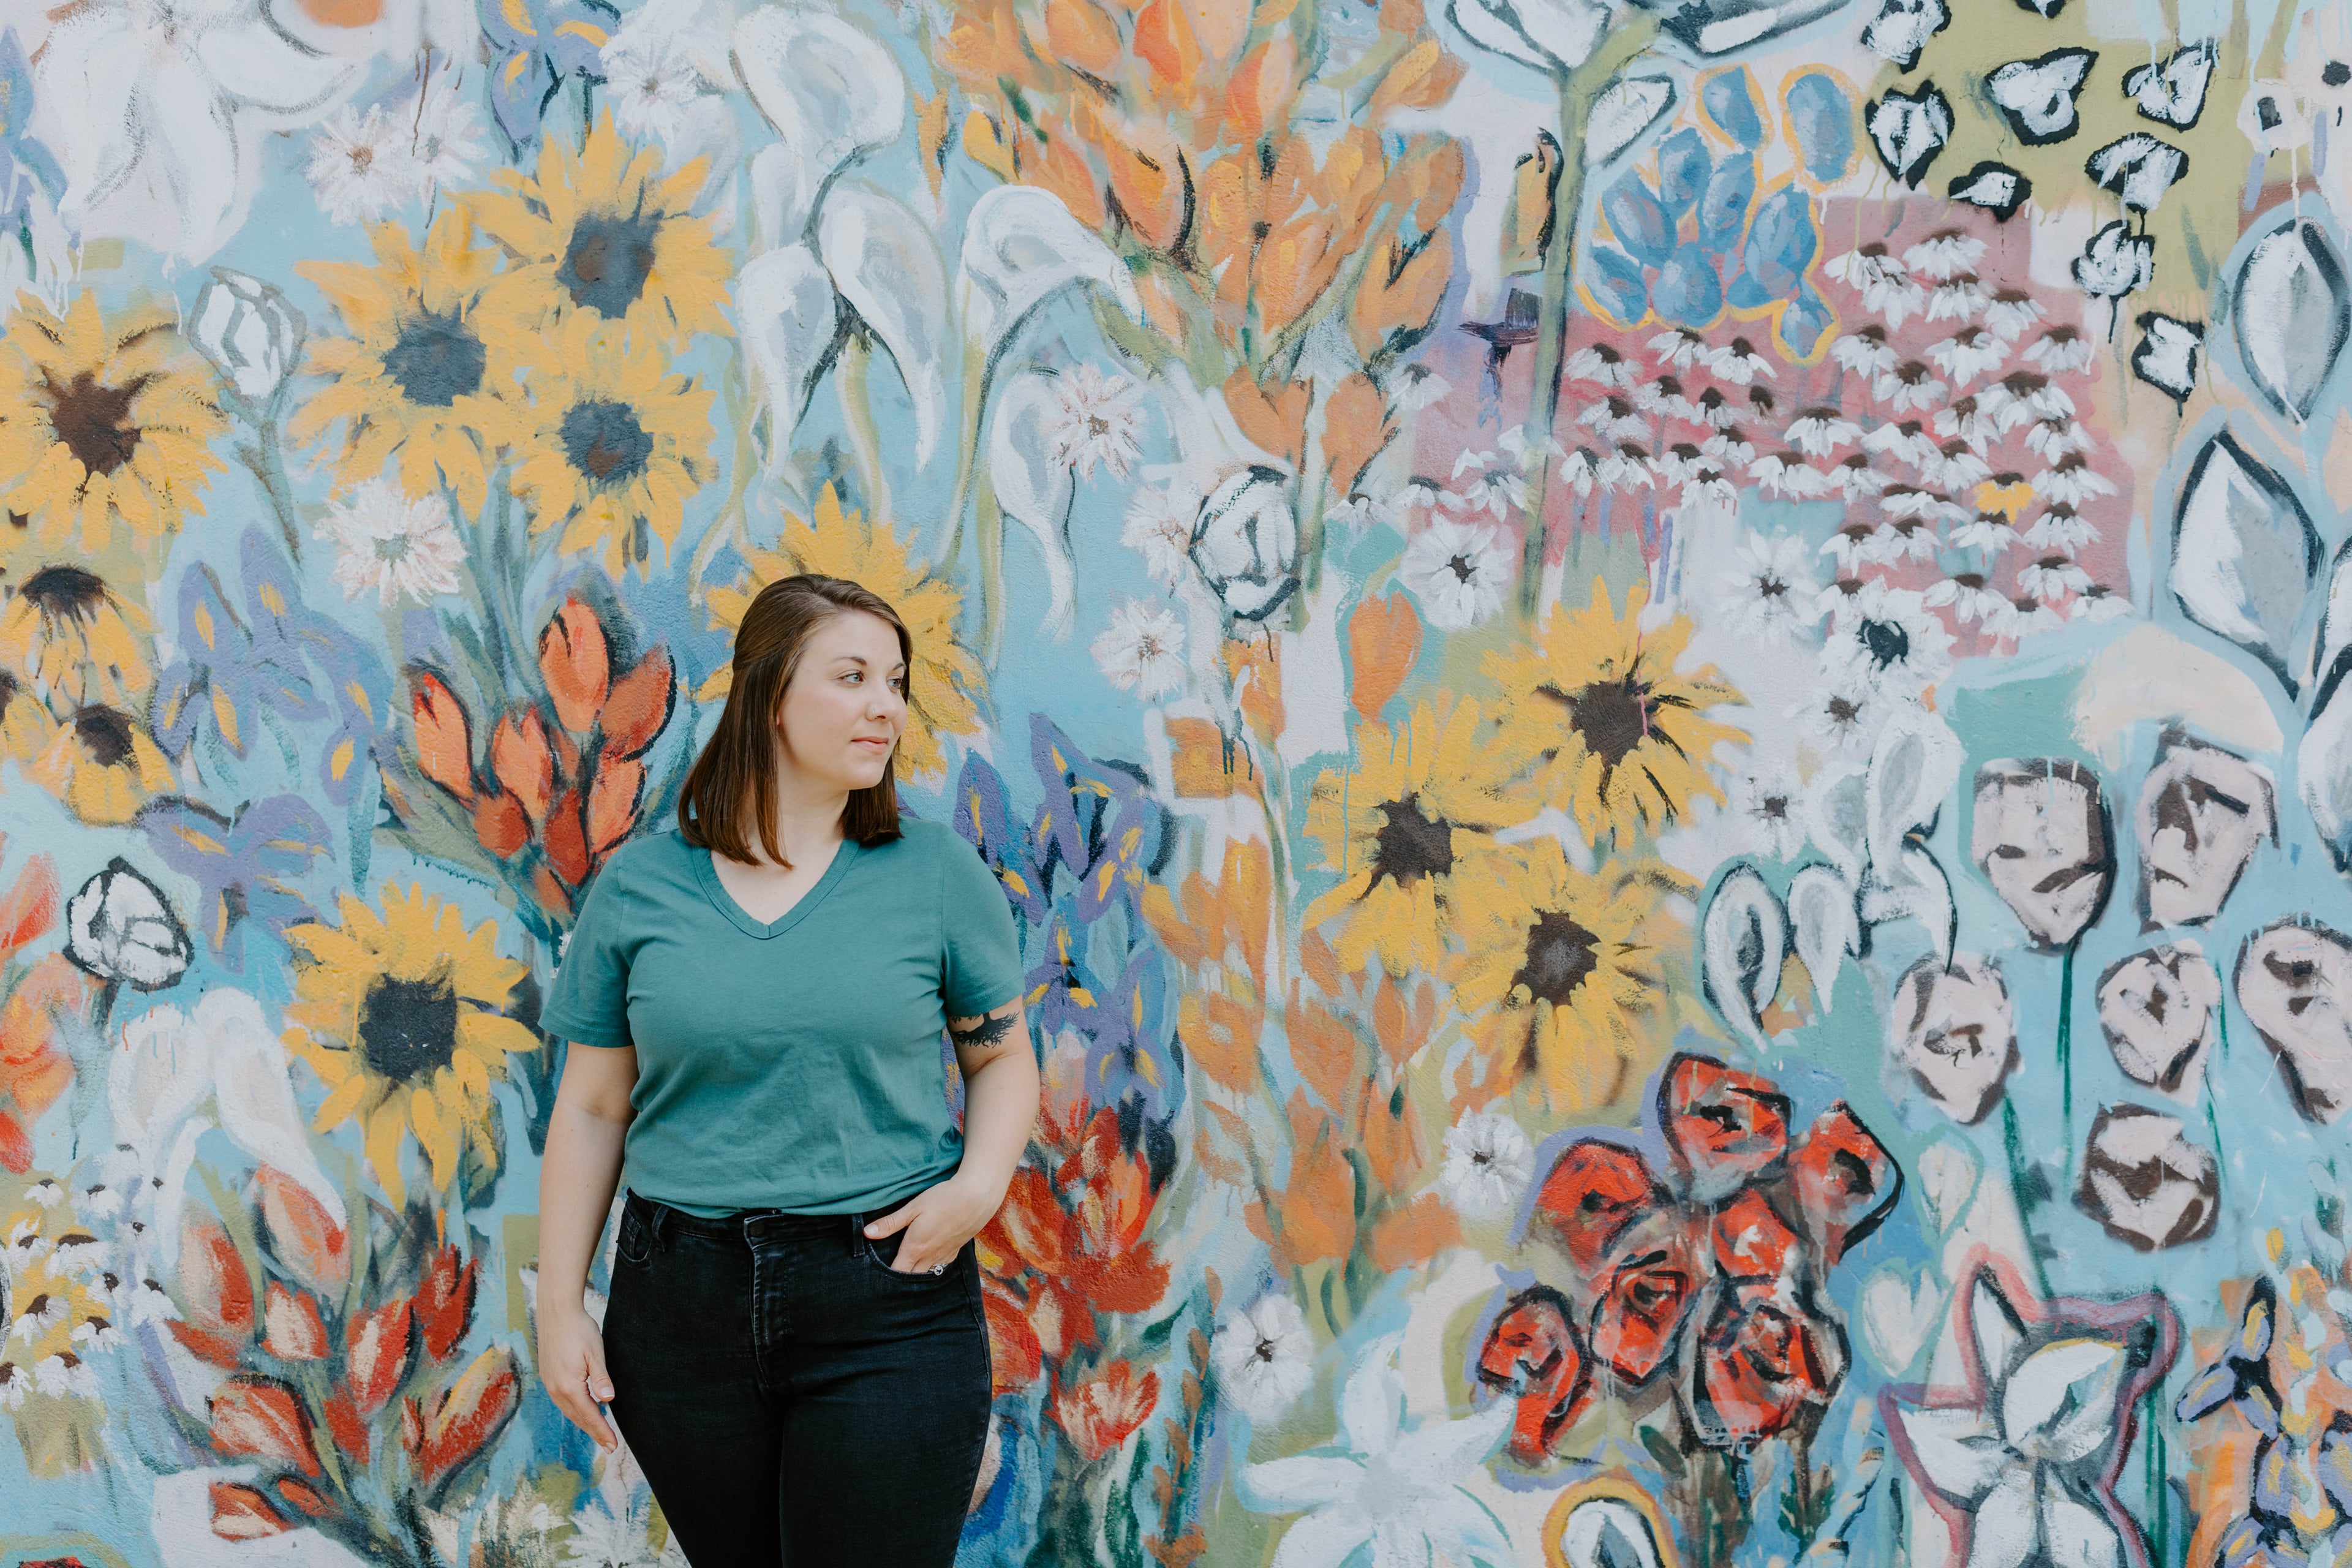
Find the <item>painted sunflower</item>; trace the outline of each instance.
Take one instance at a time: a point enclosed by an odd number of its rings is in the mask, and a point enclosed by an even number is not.
[[[1741,694],[1709,664],[1685,675],[1675,668],[1693,628],[1685,616],[1647,632],[1639,623],[1647,591],[1638,584],[1630,590],[1622,619],[1612,613],[1605,585],[1596,578],[1590,610],[1557,613],[1536,642],[1509,652],[1488,652],[1481,668],[1500,687],[1498,763],[1515,772],[1532,763],[1535,771],[1517,787],[1543,805],[1560,804],[1594,841],[1606,829],[1622,841],[1642,827],[1654,832],[1675,820],[1696,798],[1725,799],[1710,771],[1710,755],[1718,742],[1745,741],[1742,732],[1704,717],[1706,708],[1741,702]]]
[[[288,429],[298,442],[313,442],[339,421],[345,428],[336,472],[343,483],[372,479],[397,454],[402,488],[413,498],[435,494],[446,484],[467,511],[478,512],[487,498],[487,477],[498,445],[510,438],[518,420],[519,393],[506,336],[484,331],[478,309],[482,289],[495,275],[497,251],[476,244],[471,218],[457,208],[435,219],[419,251],[399,223],[378,224],[370,232],[378,264],[299,262],[295,269],[320,288],[353,336],[314,342],[304,369],[334,380],[297,409]]]
[[[0,346],[0,472],[15,479],[0,505],[28,519],[36,539],[47,545],[69,542],[86,557],[108,549],[120,522],[139,549],[161,551],[189,512],[201,514],[203,488],[223,465],[207,448],[228,423],[212,397],[207,370],[174,331],[173,311],[159,306],[103,316],[93,292],[84,291],[60,319],[34,299],[22,301]]]
[[[1495,847],[1493,833],[1533,816],[1534,806],[1498,795],[1499,779],[1481,745],[1484,714],[1475,700],[1442,696],[1418,705],[1405,723],[1358,726],[1356,766],[1328,771],[1317,780],[1308,805],[1307,831],[1324,846],[1323,869],[1340,871],[1342,881],[1315,900],[1305,915],[1308,926],[1346,917],[1334,946],[1349,971],[1360,970],[1375,952],[1392,976],[1439,969],[1444,963],[1454,886]]]
[[[1662,910],[1660,896],[1671,875],[1654,868],[1607,865],[1591,876],[1570,867],[1558,839],[1538,837],[1482,859],[1477,876],[1460,879],[1453,888],[1454,922],[1465,945],[1454,963],[1455,1000],[1483,1048],[1500,1066],[1505,1087],[1537,1078],[1554,1113],[1590,1110],[1614,1101],[1644,1055],[1644,1038],[1664,980],[1660,961],[1679,930]]]
[[[362,1128],[369,1163],[395,1206],[406,1201],[399,1158],[404,1135],[412,1134],[429,1160],[436,1187],[448,1186],[469,1141],[483,1158],[491,1159],[492,1080],[504,1076],[506,1055],[537,1049],[540,1041],[523,1023],[501,1014],[526,966],[498,955],[495,921],[466,931],[459,910],[412,886],[404,896],[388,882],[380,895],[381,918],[349,893],[340,896],[341,927],[310,922],[289,927],[284,934],[297,952],[296,997],[286,1009],[288,1047],[309,1063],[330,1090],[313,1122],[321,1132],[352,1120]]]
[[[100,826],[128,823],[148,798],[173,787],[175,781],[164,756],[142,723],[128,710],[103,704],[79,706],[54,730],[48,745],[26,768],[29,776],[67,805],[81,821]]]
[[[57,721],[47,708],[16,672],[0,666],[0,754],[26,763],[46,753],[56,737]]]
[[[602,115],[579,153],[554,136],[545,137],[533,175],[501,168],[491,175],[502,190],[478,192],[467,198],[482,230],[506,247],[514,259],[488,295],[490,306],[528,330],[579,313],[594,322],[625,326],[634,335],[680,343],[696,331],[728,332],[722,310],[732,264],[730,253],[716,243],[711,220],[689,216],[691,201],[703,182],[707,163],[698,159],[664,178],[660,149],[635,146],[617,134],[609,113]]]
[[[513,488],[530,508],[532,531],[561,527],[558,550],[564,554],[600,548],[607,573],[617,578],[632,564],[649,574],[653,539],[670,546],[679,531],[686,502],[716,471],[708,456],[714,391],[669,374],[661,344],[646,336],[635,337],[577,313],[525,358],[534,399],[517,447]]]
[[[929,576],[887,525],[868,526],[857,512],[842,510],[832,487],[825,487],[806,522],[788,513],[775,551],[746,551],[751,572],[733,587],[705,587],[704,595],[713,627],[738,628],[751,599],[768,584],[800,572],[843,577],[861,583],[892,605],[905,623],[914,648],[908,689],[908,720],[896,754],[904,776],[921,776],[944,771],[940,735],[972,733],[979,728],[975,699],[984,689],[984,675],[977,660],[954,637],[961,594],[949,582]],[[722,697],[731,689],[731,667],[722,664],[697,689],[698,701]]]
[[[128,709],[152,686],[152,672],[142,639],[152,630],[144,613],[92,572],[59,563],[42,567],[21,583],[0,613],[0,661],[44,698],[68,703],[110,702]]]

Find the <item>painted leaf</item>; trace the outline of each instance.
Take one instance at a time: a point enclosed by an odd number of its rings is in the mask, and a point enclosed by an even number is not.
[[[1816,864],[1801,868],[1791,879],[1786,904],[1794,948],[1811,980],[1814,994],[1824,1015],[1832,1010],[1837,980],[1846,954],[1860,951],[1860,929],[1853,890],[1832,868]]]
[[[731,57],[737,74],[793,161],[792,198],[780,207],[768,232],[772,244],[799,239],[814,216],[822,188],[845,163],[893,144],[904,132],[907,106],[906,81],[890,52],[881,42],[838,15],[812,8],[765,6],[748,11],[733,28]]]
[[[1049,599],[1043,629],[1057,639],[1068,637],[1075,624],[1075,568],[1066,528],[1076,485],[1072,468],[1055,458],[1053,434],[1063,419],[1055,378],[1039,372],[1024,371],[1005,379],[994,399],[989,447],[989,480],[1001,510],[1030,533],[1045,565]]]
[[[943,415],[944,395],[940,353],[949,339],[947,280],[944,263],[929,226],[905,203],[865,185],[845,185],[835,190],[826,202],[817,227],[817,251],[838,292],[878,339],[897,366],[915,409],[914,465],[927,464],[935,447]]]
[[[772,250],[747,262],[736,278],[736,300],[742,338],[773,421],[769,439],[769,469],[776,472],[790,451],[791,440],[819,379],[831,363],[837,329],[835,294],[832,279],[812,248],[796,244]]]
[[[2325,229],[2314,219],[2296,219],[2255,241],[2236,278],[2231,310],[2238,350],[2254,385],[2276,411],[2300,422],[2310,417],[2352,331],[2352,292],[2348,292],[2343,259]]]
[[[1782,963],[1788,951],[1788,921],[1780,903],[1760,874],[1744,864],[1724,877],[1708,906],[1703,926],[1702,983],[1709,1002],[1734,1030],[1760,1045],[1767,1036],[1759,1016],[1778,994]]]
[[[983,366],[992,366],[1016,326],[1041,302],[1071,285],[1088,284],[1103,291],[1132,319],[1142,319],[1141,303],[1129,271],[1100,237],[1079,224],[1064,203],[1050,192],[1031,186],[1003,185],[990,189],[975,202],[966,221],[956,289],[968,348]]]
[[[2287,481],[2253,458],[2226,429],[2206,442],[2184,480],[2176,515],[2169,584],[2174,599],[2191,620],[2252,653],[2278,678],[2291,697],[2299,688],[2289,664],[2293,634],[2321,562],[2321,540]]]

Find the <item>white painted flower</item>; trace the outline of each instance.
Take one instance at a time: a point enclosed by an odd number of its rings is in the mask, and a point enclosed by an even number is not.
[[[1925,306],[1926,290],[1911,277],[1907,267],[1886,251],[1883,245],[1873,243],[1833,258],[1823,268],[1829,276],[1861,292],[1864,311],[1883,318],[1887,330],[1898,329],[1906,316]]]
[[[1288,1296],[1274,1290],[1223,1324],[1212,1339],[1211,1354],[1223,1393],[1255,1420],[1265,1421],[1282,1413],[1311,1383],[1314,1342],[1302,1311]]]
[[[1517,1560],[1501,1521],[1460,1482],[1484,1461],[1510,1429],[1514,1402],[1499,1398],[1469,1418],[1433,1420],[1407,1427],[1403,1383],[1393,1363],[1403,1336],[1392,1333],[1371,1343],[1358,1361],[1340,1397],[1340,1440],[1334,1445],[1244,1468],[1246,1497],[1259,1512],[1315,1510],[1285,1531],[1271,1568],[1331,1568],[1362,1549],[1382,1567],[1449,1560],[1457,1564],[1510,1564]]]
[[[1885,588],[1857,605],[1854,617],[1832,634],[1824,648],[1823,668],[1845,686],[1905,698],[1915,697],[1949,672],[1951,637],[1938,617],[1927,609],[1917,592]]]
[[[8,1360],[0,1360],[0,1411],[13,1412],[21,1408],[32,1387],[32,1377],[24,1370]]]
[[[1895,414],[1917,411],[1932,411],[1944,404],[1950,395],[1949,384],[1935,376],[1924,362],[1911,361],[1899,363],[1891,371],[1877,377],[1873,385],[1873,395]]]
[[[1825,406],[1801,409],[1787,427],[1785,437],[1799,450],[1813,459],[1826,459],[1839,448],[1853,444],[1864,435],[1859,425],[1834,407]]]
[[[1861,685],[1840,679],[1826,679],[1819,683],[1787,711],[1806,737],[1833,754],[1867,754],[1894,700]]]
[[[1056,417],[1047,429],[1052,456],[1081,478],[1090,477],[1098,464],[1123,479],[1137,454],[1141,421],[1142,387],[1129,376],[1116,373],[1107,375],[1089,363],[1081,363],[1055,380]]]
[[[1851,332],[1841,333],[1831,344],[1831,358],[1842,368],[1853,374],[1875,377],[1892,372],[1899,359],[1896,351],[1886,340],[1886,329],[1873,323]]]
[[[1400,410],[1418,410],[1441,401],[1450,393],[1451,388],[1443,376],[1423,365],[1417,363],[1405,365],[1399,371],[1391,390],[1393,400]]]
[[[1133,690],[1149,701],[1182,688],[1188,670],[1183,658],[1184,627],[1166,607],[1143,601],[1131,600],[1113,611],[1109,624],[1090,647],[1093,657],[1106,677],[1123,689]]]
[[[1639,438],[1649,434],[1652,426],[1631,396],[1610,395],[1590,405],[1579,413],[1576,422],[1592,429],[1604,440],[1612,443]]]
[[[2130,600],[2103,584],[2095,583],[2077,597],[2069,609],[2071,618],[2086,620],[2095,624],[2127,616],[2134,613]]]
[[[1979,376],[1998,369],[2006,358],[2006,344],[1987,327],[1964,327],[1929,350],[1929,360],[1958,385],[1965,386]]]
[[[436,492],[411,500],[395,481],[377,478],[360,483],[341,500],[331,501],[326,521],[314,530],[314,537],[335,541],[339,552],[332,577],[350,601],[373,589],[385,607],[403,598],[427,605],[436,595],[461,591],[457,568],[466,560],[466,548],[454,525],[445,499]]]
[[[1759,454],[1747,464],[1747,473],[1769,495],[1785,495],[1792,499],[1814,499],[1825,493],[1830,482],[1827,476],[1803,460],[1803,455],[1794,449]]]
[[[1502,1218],[1515,1213],[1535,1172],[1532,1145],[1516,1121],[1505,1115],[1472,1110],[1444,1134],[1444,1163],[1440,1177],[1441,1189],[1460,1214],[1474,1220]]]
[[[564,1563],[577,1568],[653,1568],[659,1559],[649,1542],[649,1505],[624,1505],[615,1513],[602,1497],[593,1499],[572,1518],[573,1533],[565,1544]]]
[[[1897,1391],[1891,1410],[1907,1467],[1957,1517],[1954,1563],[1972,1568],[2033,1563],[2058,1568],[2102,1568],[2143,1559],[2144,1550],[2130,1521],[2116,1506],[2110,1488],[2131,1435],[2129,1402],[2166,1368],[2151,1363],[2158,1321],[2121,1322],[2121,1309],[2148,1303],[2152,1314],[2165,1311],[2156,1298],[2104,1308],[2062,1300],[2050,1302],[2031,1323],[2010,1302],[1990,1272],[1979,1272],[1964,1288],[1960,1328],[1975,1351],[1969,1388],[1932,1391],[1925,1400]],[[2069,1308],[2081,1309],[2090,1321],[2059,1321]]]
[[[1961,274],[1938,284],[1930,292],[1924,318],[1930,321],[1948,320],[1965,322],[1973,321],[1990,305],[1991,292],[1972,274]]]
[[[37,1180],[26,1188],[24,1195],[26,1200],[45,1209],[52,1207],[65,1196],[63,1189],[53,1178],[44,1177]]]
[[[2026,447],[2047,462],[2054,463],[2071,454],[2089,451],[2094,444],[2087,429],[2074,419],[2040,420],[2028,428],[2025,437]]]
[[[1680,371],[1715,369],[1724,352],[1708,343],[1702,334],[1686,328],[1675,328],[1652,336],[1646,346],[1659,366]]]
[[[1950,539],[1954,548],[1989,551],[1996,560],[2020,542],[2018,531],[2006,515],[1999,512],[1978,513],[1956,528]]]
[[[1150,576],[1166,585],[1174,586],[1184,578],[1197,502],[1181,499],[1171,487],[1144,484],[1136,489],[1129,500],[1120,537],[1121,544],[1139,552]]]
[[[100,1392],[95,1374],[86,1361],[72,1353],[63,1352],[43,1358],[35,1368],[35,1381],[39,1391],[47,1396],[60,1398],[71,1397],[96,1398]]]
[[[1923,603],[1930,607],[1950,607],[1959,624],[1968,625],[1980,621],[1996,626],[2008,607],[2008,600],[1990,586],[1982,574],[1969,573],[1945,577],[1929,585],[1923,593]]]
[[[6,1334],[9,1339],[22,1339],[29,1344],[38,1342],[50,1329],[64,1321],[68,1304],[65,1295],[53,1293],[42,1293],[19,1305]]]
[[[2076,508],[2097,498],[2116,493],[2116,486],[2090,468],[2083,456],[2077,452],[2057,460],[2052,468],[2036,474],[2032,481],[2035,493],[2043,500]]]
[[[2070,327],[2060,326],[2052,329],[2024,352],[2024,358],[2039,366],[2044,374],[2052,375],[2087,370],[2096,356],[2096,344]]]
[[[2017,585],[2021,591],[2046,605],[2053,605],[2091,586],[2091,580],[2087,573],[2063,554],[2043,557],[2021,568],[2017,574]]]
[[[89,0],[58,12],[36,56],[32,130],[58,157],[68,182],[59,214],[86,240],[104,236],[133,238],[188,262],[207,258],[238,228],[260,176],[263,143],[270,132],[300,128],[319,119],[365,70],[365,63],[328,54],[297,40],[264,0]]]
[[[2021,290],[2006,289],[1995,292],[1984,313],[1984,325],[2005,341],[2012,342],[2039,321],[2044,313],[2042,306],[2031,295]]]
[[[1932,426],[1937,436],[1946,440],[1958,439],[1965,441],[1973,448],[1981,452],[1996,434],[1982,414],[1977,397],[1966,396],[1955,400],[1934,413]]]
[[[403,112],[410,129],[408,153],[421,185],[428,195],[435,187],[460,186],[473,180],[477,165],[490,153],[487,127],[476,103],[461,90],[460,73],[446,68],[436,71]]]
[[[1417,533],[1406,548],[1397,576],[1414,595],[1430,623],[1443,629],[1458,631],[1482,623],[1501,607],[1515,569],[1514,555],[1492,526],[1440,520]]]
[[[617,128],[633,138],[667,142],[683,131],[686,108],[701,93],[705,81],[694,63],[689,41],[677,32],[614,37],[601,51],[600,59]]]
[[[337,225],[373,223],[414,200],[421,190],[421,173],[410,152],[410,123],[379,102],[362,113],[347,104],[328,118],[313,135],[303,170],[322,211]]]
[[[1935,234],[1907,248],[1903,257],[1904,267],[1937,283],[1972,272],[1987,250],[1985,241],[1965,232],[1947,230]]]
[[[1563,367],[1568,376],[1573,380],[1590,382],[1612,390],[1629,390],[1635,382],[1634,370],[1616,350],[1603,344],[1580,347],[1566,357]]]
[[[1767,763],[1736,780],[1732,788],[1730,808],[1757,850],[1777,860],[1793,860],[1802,849],[1806,839],[1804,790],[1793,773],[1783,764]]]
[[[1719,606],[1727,630],[1779,645],[1791,644],[1818,626],[1820,585],[1811,572],[1803,539],[1794,534],[1767,535],[1750,532],[1734,554],[1732,569],[1721,578]]]

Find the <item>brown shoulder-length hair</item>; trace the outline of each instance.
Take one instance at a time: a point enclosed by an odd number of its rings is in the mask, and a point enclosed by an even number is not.
[[[718,725],[688,773],[677,804],[678,828],[686,841],[749,864],[754,835],[770,860],[789,868],[777,839],[775,724],[787,689],[814,631],[845,611],[862,610],[888,622],[896,630],[903,659],[912,668],[911,638],[899,615],[886,600],[855,581],[803,573],[780,579],[762,588],[747,607],[737,631],[730,666],[731,686]],[[842,819],[844,835],[865,846],[899,837],[895,776],[898,748],[894,744],[889,766],[875,785],[850,793]]]

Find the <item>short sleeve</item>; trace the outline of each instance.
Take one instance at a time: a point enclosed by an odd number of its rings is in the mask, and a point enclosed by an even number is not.
[[[940,917],[942,942],[941,994],[948,1017],[978,1017],[1016,998],[1024,989],[1017,929],[1013,912],[991,869],[975,848],[950,830],[943,834]]]
[[[634,1044],[626,1016],[629,967],[625,913],[629,900],[622,881],[624,856],[614,855],[596,877],[566,944],[539,1024],[543,1033],[590,1047],[624,1047]]]

